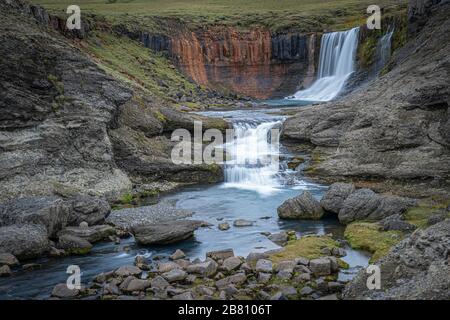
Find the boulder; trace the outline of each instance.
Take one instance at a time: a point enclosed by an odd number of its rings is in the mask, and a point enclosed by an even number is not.
[[[119,267],[117,270],[114,271],[114,275],[121,277],[136,276],[140,275],[143,272],[140,269],[132,265],[127,265]]]
[[[308,191],[304,191],[302,194],[294,198],[286,200],[277,210],[279,217],[283,219],[311,219],[315,220],[320,219],[323,215],[323,210],[319,203]]]
[[[271,273],[273,269],[273,265],[271,261],[266,259],[259,259],[256,264],[255,270],[258,272],[260,272]]]
[[[110,213],[106,220],[107,223],[124,230],[131,231],[135,227],[140,226],[155,225],[164,222],[170,221],[175,226],[180,221],[184,221],[179,219],[188,217],[194,214],[190,211],[176,208],[173,203],[164,200],[154,205],[137,207],[135,208],[128,208],[119,210],[115,210]]]
[[[174,269],[180,269],[181,267],[178,263],[169,261],[170,262],[162,262],[158,263],[158,272],[163,273],[168,272]]]
[[[189,291],[173,296],[172,299],[175,300],[194,300],[194,297],[191,291]]]
[[[182,259],[186,257],[185,253],[182,250],[178,249],[170,256],[171,261],[172,260],[177,260]]]
[[[253,225],[253,222],[248,220],[242,219],[238,219],[234,221],[233,224],[234,227],[248,227]]]
[[[333,183],[321,199],[320,203],[324,210],[337,214],[338,214],[342,207],[345,200],[355,189],[354,185],[350,183]]]
[[[288,232],[278,232],[280,233],[270,234],[268,237],[269,240],[280,246],[284,246],[287,244],[289,237],[287,233]]]
[[[402,214],[409,208],[416,204],[416,200],[402,197],[392,196],[380,195],[369,189],[358,189],[347,197],[343,204],[338,216],[341,223],[347,224],[357,220],[361,220],[378,221],[395,214]]]
[[[380,226],[381,226],[381,230],[386,231],[394,230],[399,231],[409,232],[415,230],[417,227],[403,220],[402,221],[402,216],[399,214],[395,214],[385,218],[379,222]]]
[[[240,272],[235,274],[216,281],[216,286],[220,289],[221,289],[229,285],[240,285],[244,283],[247,279],[247,277],[244,272]]]
[[[187,267],[187,272],[190,273],[198,274],[204,277],[209,277],[213,275],[217,272],[218,264],[213,260],[209,260],[203,263],[193,264]]]
[[[167,288],[170,284],[161,276],[156,276],[155,278],[151,280],[151,287],[154,288],[159,289],[163,289]]]
[[[228,272],[235,270],[243,263],[240,258],[236,257],[229,257],[223,261],[222,268],[223,269]]]
[[[9,266],[10,267],[19,265],[19,262],[17,258],[13,255],[9,253],[0,253],[0,266],[5,265]]]
[[[49,241],[47,237],[47,231],[44,225],[24,224],[26,225],[12,225],[4,227],[0,227],[0,252],[9,253],[15,256],[19,259],[26,259],[39,257],[45,253],[49,248]]]
[[[59,237],[58,242],[58,248],[63,249],[66,253],[70,254],[74,254],[81,255],[86,254],[90,252],[93,246],[90,242],[82,238],[76,237],[78,236],[68,235],[67,234]]]
[[[188,220],[179,220],[175,221],[146,225],[136,226],[132,228],[132,232],[137,242],[142,245],[161,244],[159,245],[175,243],[188,239],[194,235],[194,231],[202,225],[202,221]]]
[[[319,258],[317,259],[312,259],[309,266],[311,271],[317,276],[323,276],[330,275],[331,273],[331,262],[329,259],[325,258]]]
[[[66,283],[59,283],[61,284],[57,284],[53,289],[51,295],[54,297],[65,299],[69,299],[78,296],[78,295],[80,291],[77,289],[70,289],[68,288]]]
[[[187,273],[184,271],[180,269],[174,269],[170,271],[162,274],[162,278],[163,276],[168,282],[172,282],[181,281],[187,278]]]
[[[222,222],[224,223],[220,223],[218,226],[218,229],[222,231],[224,231],[230,229],[230,226],[228,222]]]
[[[110,236],[115,235],[115,229],[108,225],[103,225],[87,226],[80,224],[80,227],[67,227],[62,230],[58,233],[58,237],[65,235],[75,236],[86,240],[92,243],[98,242],[109,238]]]
[[[151,286],[151,281],[147,280],[138,279],[132,276],[128,276],[122,283],[119,288],[123,291],[128,292],[143,291],[145,290]]]
[[[4,266],[0,266],[0,277],[7,277],[12,275],[12,273],[10,267],[7,265],[2,265]]]
[[[206,253],[206,257],[217,261],[220,260],[224,260],[230,257],[234,257],[234,253],[233,249],[223,249],[225,250],[211,251]]]

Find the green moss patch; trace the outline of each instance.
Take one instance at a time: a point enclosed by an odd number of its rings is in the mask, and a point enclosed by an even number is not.
[[[323,248],[331,248],[338,247],[338,243],[330,237],[326,236],[307,236],[293,241],[289,241],[287,245],[283,248],[284,250],[280,252],[275,253],[271,255],[270,259],[275,263],[288,260],[293,260],[299,257],[304,257],[310,259],[318,258],[325,255],[321,252]]]
[[[418,227],[419,228],[423,228],[427,226],[427,222],[429,217],[440,210],[445,208],[450,204],[450,200],[446,200],[448,201],[444,201],[436,203],[429,201],[420,203],[418,206],[408,209],[405,215],[405,220],[410,223]],[[446,215],[450,218],[450,212]]]
[[[350,224],[346,227],[344,235],[354,249],[366,250],[367,251],[373,253],[370,261],[374,262],[383,256],[387,254],[391,247],[395,245],[402,240],[403,236],[402,232],[398,231],[381,231],[379,226],[377,223],[361,222],[355,222]]]

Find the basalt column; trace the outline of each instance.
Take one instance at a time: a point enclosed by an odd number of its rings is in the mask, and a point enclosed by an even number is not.
[[[170,47],[171,55],[186,74],[199,84],[214,88],[228,89],[244,95],[256,98],[263,98],[280,97],[296,91],[298,88],[311,82],[315,72],[315,35],[304,35],[296,33],[271,34],[268,30],[258,29],[244,32],[229,28],[221,28],[217,27],[184,33],[171,38]]]

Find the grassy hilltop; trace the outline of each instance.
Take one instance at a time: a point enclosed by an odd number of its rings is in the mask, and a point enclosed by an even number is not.
[[[99,14],[104,16],[111,20],[133,22],[156,28],[153,17],[168,18],[174,18],[194,26],[209,24],[231,25],[243,28],[259,26],[267,27],[272,30],[293,29],[300,31],[315,31],[344,29],[363,22],[366,16],[366,9],[369,5],[374,4],[373,0],[238,0],[77,0],[83,12]],[[54,11],[63,12],[68,5],[74,4],[72,0],[31,0]],[[406,0],[379,0],[375,2],[387,12],[395,12],[406,8]]]

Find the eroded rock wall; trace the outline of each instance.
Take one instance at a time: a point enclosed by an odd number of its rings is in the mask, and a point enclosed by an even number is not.
[[[318,38],[317,34],[282,33],[274,34],[265,29],[255,29],[248,31],[243,31],[228,27],[210,27],[193,31],[180,26],[176,33],[170,36],[152,34],[147,32],[141,32],[119,31],[139,41],[151,49],[168,53],[181,69],[192,79],[199,84],[215,89],[229,90],[242,95],[259,98],[283,97],[311,83],[314,79],[318,54]]]

